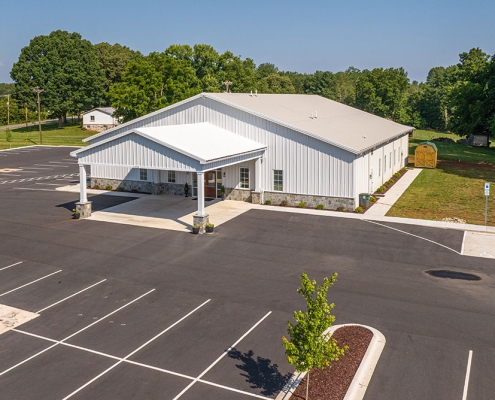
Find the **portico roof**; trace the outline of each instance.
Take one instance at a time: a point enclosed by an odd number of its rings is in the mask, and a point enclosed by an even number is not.
[[[251,140],[208,123],[191,124],[141,128],[135,128],[71,153],[72,156],[80,159],[81,163],[89,164],[138,166],[142,168],[193,170],[205,170],[209,167],[218,167],[261,156],[267,146]],[[180,168],[173,164],[181,163]],[[179,157],[175,153],[179,153]]]

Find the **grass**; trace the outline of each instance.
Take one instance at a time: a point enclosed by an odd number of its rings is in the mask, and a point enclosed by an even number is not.
[[[42,130],[43,144],[55,146],[57,145],[74,146],[84,146],[88,145],[81,140],[98,132],[88,131],[81,129],[79,122],[69,122],[63,128],[59,129],[57,123],[47,123],[42,125]],[[38,124],[11,130],[12,141],[9,143],[6,139],[5,131],[0,131],[0,149],[23,147],[32,145],[39,144],[39,137]]]
[[[485,182],[492,182],[493,188],[495,179],[495,148],[493,142],[490,148],[480,147],[470,147],[454,143],[437,143],[439,161],[436,169],[424,169],[386,215],[391,216],[436,220],[455,217],[460,218],[471,224],[484,225],[485,199],[483,187]],[[414,132],[414,137],[410,138],[409,155],[413,157],[415,148],[420,142],[438,137],[448,137],[454,140],[461,138],[454,134],[419,130]],[[495,226],[495,204],[493,194],[489,199],[489,206],[488,225]]]

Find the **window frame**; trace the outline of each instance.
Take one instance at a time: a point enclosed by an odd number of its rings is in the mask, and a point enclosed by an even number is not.
[[[239,188],[242,189],[250,189],[250,169],[247,167],[240,167],[239,170]]]
[[[273,172],[273,190],[279,192],[283,192],[284,183],[283,180],[283,170],[278,170],[274,169]]]
[[[146,169],[140,168],[139,171],[139,180],[142,181],[148,181],[148,170]],[[144,179],[143,177],[144,175]]]
[[[170,183],[176,183],[176,171],[169,171],[171,170],[167,171],[167,182]]]
[[[94,115],[90,115],[90,122],[95,122],[95,116]]]

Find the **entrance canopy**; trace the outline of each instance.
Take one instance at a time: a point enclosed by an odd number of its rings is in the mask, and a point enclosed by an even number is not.
[[[266,149],[264,145],[208,123],[191,124],[140,128],[130,130],[108,139],[70,153],[73,157],[77,157],[80,165],[88,165],[121,166],[139,168],[199,172],[220,168],[252,159],[261,157]]]

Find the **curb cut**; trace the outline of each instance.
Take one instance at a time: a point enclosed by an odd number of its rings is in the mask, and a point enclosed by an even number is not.
[[[351,326],[359,326],[367,329],[373,333],[373,336],[366,352],[355,374],[343,400],[362,400],[382,352],[386,342],[385,336],[381,332],[374,328],[369,326],[358,324],[343,324],[333,326],[323,333],[325,334],[329,333],[332,334],[336,330],[342,327]],[[302,380],[307,372],[295,372],[284,387],[275,400],[289,400],[297,386]]]

